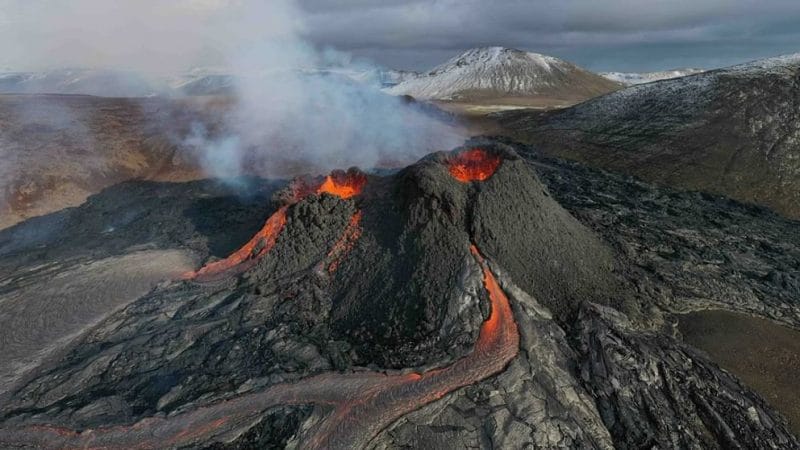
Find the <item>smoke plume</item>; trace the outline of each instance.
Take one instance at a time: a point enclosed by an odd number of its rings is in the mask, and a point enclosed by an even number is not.
[[[205,167],[215,176],[227,177],[245,172],[263,175],[280,175],[303,171],[323,172],[333,168],[357,165],[367,168],[408,162],[435,149],[451,147],[463,139],[457,127],[445,125],[413,103],[380,92],[379,69],[361,61],[354,61],[347,55],[332,49],[317,50],[302,39],[303,15],[288,0],[265,4],[254,3],[240,4],[242,30],[239,44],[234,46],[227,62],[235,74],[236,106],[228,116],[221,132],[212,138],[202,127],[197,127],[189,140],[200,155]]]
[[[178,136],[177,143],[191,151],[210,176],[229,177],[245,174],[269,176],[326,171],[333,168],[357,165],[365,168],[408,162],[430,151],[453,146],[463,139],[457,126],[444,124],[413,103],[381,93],[378,68],[332,49],[320,49],[304,41],[305,14],[292,0],[179,0],[168,2],[153,0],[121,1],[97,0],[75,0],[68,2],[0,0],[0,24],[5,24],[0,36],[17,41],[16,50],[0,57],[0,67],[4,65],[20,69],[52,69],[70,67],[133,71],[156,78],[200,67],[233,75],[235,102],[216,123],[196,122],[188,135]]]

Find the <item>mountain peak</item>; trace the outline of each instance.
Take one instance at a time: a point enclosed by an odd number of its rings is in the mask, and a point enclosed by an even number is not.
[[[538,66],[546,70],[551,70],[552,65],[569,65],[569,63],[554,57],[532,52],[528,52],[516,49],[497,46],[491,47],[480,47],[469,49],[459,55],[452,58],[428,73],[431,75],[444,72],[459,67],[473,66],[477,64],[499,65],[506,64],[513,64]]]
[[[540,96],[554,98],[563,98],[570,102],[579,101],[617,89],[620,85],[563,60],[551,56],[505,47],[494,46],[473,48],[465,51],[419,77],[405,81],[389,89],[390,94],[409,95],[422,99],[467,100],[479,98]]]

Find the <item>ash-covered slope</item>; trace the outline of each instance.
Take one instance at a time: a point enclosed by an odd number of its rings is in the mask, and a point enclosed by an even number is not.
[[[659,327],[657,306],[645,291],[633,291],[623,259],[554,200],[528,163],[510,147],[490,141],[477,141],[453,153],[437,153],[391,176],[367,176],[355,171],[292,183],[273,197],[272,213],[246,253],[207,262],[204,268],[163,284],[78,339],[60,357],[24,377],[15,389],[0,398],[0,444],[7,446],[75,447],[312,448],[459,448],[536,447],[598,448],[685,447],[728,448],[732,441],[743,447],[797,447],[783,419],[746,387]]]
[[[387,90],[394,95],[408,95],[421,99],[474,100],[483,98],[536,96],[570,100],[585,99],[610,92],[619,88],[619,84],[554,57],[502,47],[487,47],[471,49],[424,74],[404,81]]]
[[[536,144],[549,154],[574,159],[682,189],[699,190],[726,195],[739,200],[767,206],[790,217],[800,217],[800,53],[669,80],[635,86],[584,103],[568,109],[541,114],[534,112],[508,112],[495,115],[506,132],[517,139]]]

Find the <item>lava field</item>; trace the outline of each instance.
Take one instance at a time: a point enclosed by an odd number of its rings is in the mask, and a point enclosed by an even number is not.
[[[799,223],[724,198],[674,191],[544,156],[529,146],[480,137],[453,151],[434,153],[401,170],[374,174],[353,168],[324,176],[272,181],[248,178],[250,197],[240,198],[218,182],[162,183],[135,181],[110,187],[79,206],[0,230],[0,234],[0,293],[23,302],[51,301],[30,286],[57,282],[98,261],[123,273],[173,251],[162,278],[127,287],[128,303],[109,305],[105,316],[95,318],[62,298],[63,348],[50,351],[46,340],[0,334],[19,354],[6,363],[17,370],[0,374],[0,448],[526,448],[797,448],[800,444],[785,419],[757,393],[683,341],[673,325],[677,313],[713,307],[759,315],[795,328],[800,326]],[[36,317],[22,318],[17,327],[36,326]],[[100,278],[83,289],[97,289],[108,281]]]

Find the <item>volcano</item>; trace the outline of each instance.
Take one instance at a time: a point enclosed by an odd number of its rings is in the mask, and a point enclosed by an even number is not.
[[[0,443],[5,447],[83,448],[464,448],[554,448],[731,447],[791,447],[799,445],[784,419],[756,393],[673,335],[656,298],[665,294],[661,285],[651,285],[632,261],[636,246],[629,244],[627,253],[602,233],[601,222],[581,221],[561,205],[570,203],[567,196],[554,197],[522,147],[479,138],[451,152],[436,152],[401,170],[381,175],[351,169],[316,178],[298,180],[264,192],[247,221],[254,229],[216,260],[190,231],[186,212],[137,222],[122,231],[153,230],[166,246],[192,247],[202,256],[195,271],[163,282],[103,320],[0,393]],[[73,246],[42,249],[43,237],[33,236],[34,224],[23,224],[0,236],[0,244],[10,232],[28,239],[7,252],[27,253],[32,269],[23,269],[2,289],[23,289],[42,260],[75,253]],[[110,217],[131,192],[123,190],[92,199],[93,217]],[[80,222],[85,233],[88,208],[59,215],[63,234]],[[201,188],[170,186],[180,194],[160,194],[160,200],[209,196]],[[220,213],[221,233],[230,230],[231,216]],[[112,249],[126,253],[137,242],[130,240]],[[152,202],[156,196],[146,192],[138,196]]]

